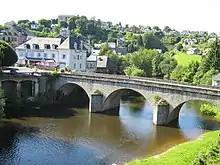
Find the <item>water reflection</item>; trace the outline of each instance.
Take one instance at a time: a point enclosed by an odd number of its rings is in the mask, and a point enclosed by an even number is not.
[[[26,120],[12,120],[15,125],[19,124],[26,128],[36,128],[34,129],[26,129],[26,131],[22,131],[21,127],[16,128],[15,133],[10,134],[11,129],[4,130],[0,130],[2,134],[8,133],[3,142],[1,139],[0,150],[0,164],[10,165],[49,164],[57,165],[88,164],[95,164],[99,165],[110,164],[115,162],[119,164],[138,157],[145,157],[160,153],[175,145],[185,141],[197,138],[205,131],[218,129],[220,126],[217,122],[208,118],[201,116],[198,110],[198,102],[194,105],[190,103],[183,106],[180,112],[179,122],[166,126],[154,126],[152,121],[153,111],[151,107],[146,103],[136,105],[130,102],[126,102],[122,101],[121,103],[119,116],[111,116],[99,114],[89,114],[87,109],[75,109],[75,116],[65,119],[24,118]]]

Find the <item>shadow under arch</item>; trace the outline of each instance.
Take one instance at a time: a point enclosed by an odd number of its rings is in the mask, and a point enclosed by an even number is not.
[[[190,99],[192,100],[188,100],[181,103],[172,110],[169,116],[170,118],[171,124],[176,123],[178,124],[179,123],[179,119],[181,111],[184,105],[188,106],[187,109],[192,109],[193,106],[194,108],[199,110],[202,104],[206,103],[210,104],[214,104],[208,101],[196,99]]]
[[[58,89],[56,93],[55,102],[60,104],[68,108],[87,108],[89,107],[89,103],[90,99],[88,92],[82,87],[80,85],[73,83],[66,83]]]
[[[137,91],[133,89],[125,88],[120,88],[122,89],[118,89],[110,93],[106,98],[103,103],[103,107],[104,113],[115,115],[119,115],[119,112],[121,101],[123,98],[123,97],[127,95],[131,97],[132,96],[134,97],[134,101],[137,103],[142,103],[148,100],[143,95],[143,94],[138,91]],[[133,108],[135,108],[134,106]]]
[[[2,88],[4,92],[4,96],[9,99],[15,99],[17,95],[16,96],[17,90],[17,86],[18,82],[13,80],[3,80],[5,81],[1,81],[1,88]]]
[[[35,94],[35,83],[37,82],[30,80],[23,80],[21,81],[20,82],[20,94],[21,98],[25,98],[27,97],[34,96]]]

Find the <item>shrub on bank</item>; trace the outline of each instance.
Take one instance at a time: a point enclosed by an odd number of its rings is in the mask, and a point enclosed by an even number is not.
[[[201,105],[200,110],[200,112],[204,115],[206,115],[214,117],[219,120],[220,118],[220,107],[215,106],[208,103],[206,104]]]
[[[220,136],[207,152],[199,154],[195,160],[194,159],[193,165],[215,165],[220,163]]]

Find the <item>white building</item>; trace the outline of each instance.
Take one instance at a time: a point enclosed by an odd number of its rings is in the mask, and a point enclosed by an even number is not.
[[[17,47],[16,48],[16,52],[18,56],[18,62],[16,63],[26,65],[26,64],[33,65],[37,65],[37,63],[41,63],[43,61],[49,61],[54,60],[55,63],[60,66],[61,69],[68,67],[72,70],[86,71],[86,67],[87,51],[84,46],[84,45],[80,40],[75,38],[69,37],[64,41],[63,42],[61,38],[45,38],[35,37],[21,45]]]
[[[58,22],[63,21],[69,22],[68,21],[69,19],[75,15],[59,15],[58,18]]]

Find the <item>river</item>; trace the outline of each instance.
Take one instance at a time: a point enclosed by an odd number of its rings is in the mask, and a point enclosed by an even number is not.
[[[34,117],[15,119],[10,119],[8,122],[13,125],[20,126],[8,129],[4,129],[0,132],[1,136],[0,141],[0,164],[3,165],[85,165],[108,165],[114,163],[120,164],[138,158],[151,156],[163,152],[177,144],[198,138],[202,134],[207,131],[220,129],[220,125],[213,119],[201,116],[198,111],[198,103],[192,103],[184,104],[180,112],[179,122],[174,123],[168,126],[154,126],[152,119],[152,108],[146,103],[137,108],[131,103],[127,101],[121,101],[120,112],[119,116],[99,114],[89,114],[87,109],[74,109],[74,116],[66,118],[32,118]]]

